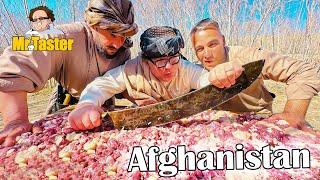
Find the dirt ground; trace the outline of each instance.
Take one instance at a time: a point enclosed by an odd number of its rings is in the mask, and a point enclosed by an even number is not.
[[[34,121],[42,117],[43,117],[48,101],[49,95],[50,97],[51,89],[47,88],[33,94],[28,94],[29,113],[29,117],[31,121]],[[282,112],[283,109],[286,101],[285,88],[284,84],[272,82],[273,81],[266,81],[265,83],[270,92],[272,92],[277,95],[273,103],[273,110],[275,113]],[[309,123],[314,127],[320,131],[320,96],[315,96],[312,100],[308,110],[307,116],[306,118]],[[3,126],[1,116],[0,119],[0,128],[1,130]]]

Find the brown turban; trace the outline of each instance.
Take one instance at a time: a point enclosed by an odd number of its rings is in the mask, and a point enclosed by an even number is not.
[[[114,34],[119,34],[123,36],[132,36],[137,33],[138,27],[136,23],[134,23],[134,10],[132,4],[129,0],[89,0],[88,5],[85,11],[85,20],[89,25],[93,25],[98,24],[102,28],[107,30]]]

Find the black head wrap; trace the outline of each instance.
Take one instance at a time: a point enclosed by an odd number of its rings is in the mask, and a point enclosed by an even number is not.
[[[165,26],[155,26],[148,29],[141,35],[140,40],[140,46],[142,51],[142,55],[148,59],[152,58],[156,58],[166,56],[171,56],[176,54],[181,50],[179,49],[184,48],[184,41],[179,30],[171,27]]]

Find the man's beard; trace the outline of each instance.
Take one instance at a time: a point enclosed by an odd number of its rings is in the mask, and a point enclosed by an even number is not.
[[[105,46],[103,44],[100,39],[97,39],[97,37],[94,37],[95,46],[99,55],[100,55],[100,57],[106,60],[111,60],[115,58],[118,55],[119,51],[124,47],[122,47],[118,49],[114,48],[116,47],[111,46],[107,47],[107,48],[115,50],[115,53],[111,54],[108,54],[108,51],[107,51]]]
[[[100,45],[97,44],[96,46],[98,54],[104,59],[106,60],[110,60],[117,56],[118,53],[121,48],[117,50],[114,54],[110,55],[108,54],[105,48]]]

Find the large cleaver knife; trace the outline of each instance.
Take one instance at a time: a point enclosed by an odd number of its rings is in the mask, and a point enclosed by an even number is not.
[[[165,124],[171,122],[178,120],[182,118],[190,116],[217,106],[227,101],[251,85],[257,78],[260,74],[262,70],[264,64],[264,60],[254,61],[243,66],[245,70],[237,80],[235,84],[229,88],[225,89],[220,89],[212,85],[209,85],[203,88],[173,99],[146,106],[115,111],[106,112],[103,116],[104,118],[112,121],[114,125],[117,129],[132,129],[140,127],[145,127]]]

